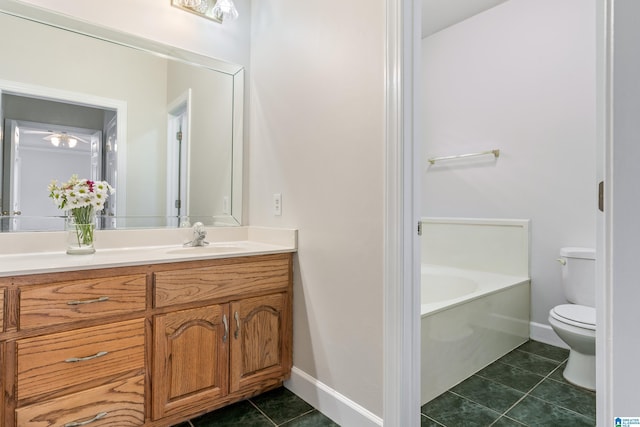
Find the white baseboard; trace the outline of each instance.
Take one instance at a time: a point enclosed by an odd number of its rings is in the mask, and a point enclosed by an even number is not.
[[[376,427],[381,427],[383,424],[383,420],[365,408],[341,394],[335,390],[294,366],[291,373],[291,378],[284,383],[285,387],[313,406],[333,421],[341,426]]]
[[[569,349],[566,343],[562,341],[549,325],[534,322],[530,322],[530,339],[537,341],[562,348]]]
[[[293,392],[336,423],[342,426],[373,427],[383,427],[383,421],[380,417],[303,371],[294,366],[291,373],[291,378],[284,383],[285,387]],[[568,347],[556,334],[550,326],[530,321],[530,339],[567,349]]]

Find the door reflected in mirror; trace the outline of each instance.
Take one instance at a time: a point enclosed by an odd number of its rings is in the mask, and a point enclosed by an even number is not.
[[[210,65],[177,59],[84,35],[2,13],[0,13],[0,35],[6,39],[20,38],[21,43],[7,46],[0,60],[0,94],[3,131],[0,168],[1,231],[25,231],[62,229],[61,215],[47,198],[47,185],[53,179],[65,181],[73,174],[110,183],[117,190],[102,216],[102,228],[129,228],[177,226],[183,221],[201,221],[208,225],[237,225],[241,223],[242,199],[242,125],[244,72],[240,66],[230,73],[228,63],[221,72]],[[80,156],[85,148],[88,159]]]

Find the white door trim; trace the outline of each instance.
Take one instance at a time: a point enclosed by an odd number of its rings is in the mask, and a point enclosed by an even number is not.
[[[421,5],[419,1],[409,0],[386,0],[386,65],[385,69],[386,119],[384,267],[384,393],[383,416],[385,426],[392,427],[420,426],[420,381],[419,288],[418,284],[419,252],[417,231],[419,201],[417,187],[419,183],[417,176],[419,156],[415,155],[418,144],[414,144],[415,134],[414,112],[416,100],[413,96],[419,56]]]

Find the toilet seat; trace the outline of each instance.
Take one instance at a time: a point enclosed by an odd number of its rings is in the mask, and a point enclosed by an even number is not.
[[[574,326],[595,331],[596,327],[596,313],[595,308],[576,304],[565,304],[554,307],[550,312],[550,316],[560,322]]]

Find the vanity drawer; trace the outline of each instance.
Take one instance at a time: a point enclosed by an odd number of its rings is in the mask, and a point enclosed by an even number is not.
[[[132,372],[136,375],[144,371],[144,318],[128,321],[23,339],[16,342],[17,350],[17,400],[29,398],[99,380],[111,381],[125,374]]]
[[[20,295],[20,311],[19,324],[21,330],[38,327],[64,323],[118,314],[127,314],[132,312],[145,310],[146,274],[136,274],[123,276],[105,277],[60,282],[47,285],[22,288]]]
[[[144,376],[139,376],[118,381],[77,393],[16,409],[16,426],[62,426],[73,423],[72,425],[88,425],[92,427],[107,426],[117,427],[140,426],[144,424]],[[87,422],[96,419],[92,422]]]
[[[290,254],[284,254],[280,256],[271,256],[248,262],[229,263],[200,268],[163,271],[154,273],[154,307],[163,307],[183,303],[255,293],[287,290],[290,282]]]

